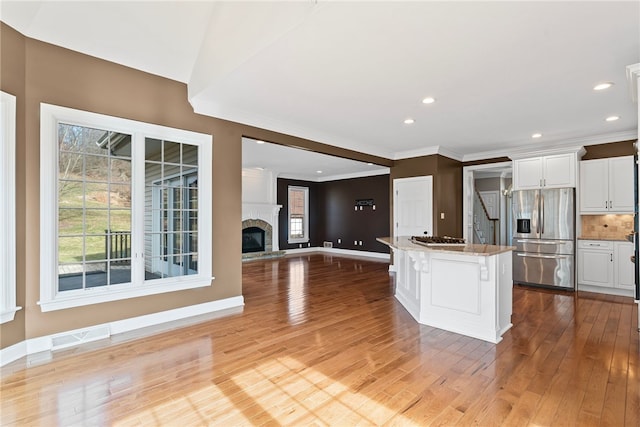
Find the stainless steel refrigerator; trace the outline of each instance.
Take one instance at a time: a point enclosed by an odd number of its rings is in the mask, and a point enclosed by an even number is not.
[[[514,191],[512,200],[513,244],[516,248],[513,254],[513,282],[517,283],[575,289],[575,192],[574,188]]]

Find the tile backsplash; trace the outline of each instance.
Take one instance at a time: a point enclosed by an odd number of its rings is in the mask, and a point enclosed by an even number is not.
[[[633,215],[585,215],[581,216],[582,226],[582,232],[579,237],[597,239],[624,239],[626,235],[633,231]]]

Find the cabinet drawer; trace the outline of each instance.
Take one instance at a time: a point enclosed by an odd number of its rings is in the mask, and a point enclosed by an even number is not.
[[[590,249],[613,250],[614,244],[613,246],[614,241],[596,240],[578,240],[578,248]]]

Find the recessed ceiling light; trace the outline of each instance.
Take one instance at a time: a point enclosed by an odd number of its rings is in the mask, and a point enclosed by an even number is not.
[[[318,170],[317,169],[316,173],[320,174],[324,172],[322,170]]]
[[[414,119],[410,118],[408,118],[404,120],[404,124],[413,124],[415,122]]]
[[[427,97],[422,100],[423,105],[424,104],[430,104],[435,102],[435,98],[431,97]]]
[[[604,82],[599,84],[598,84],[595,86],[594,86],[593,90],[598,91],[604,90],[609,88],[613,86],[615,84],[612,82]]]
[[[256,143],[259,144],[263,144],[266,142],[262,140],[257,140]]]
[[[366,164],[369,166],[372,166],[374,164],[370,162]]]
[[[617,121],[621,117],[613,115],[615,116],[610,116],[605,119],[608,122]]]
[[[533,138],[538,138],[542,137],[542,134],[540,133],[535,133],[530,136]]]

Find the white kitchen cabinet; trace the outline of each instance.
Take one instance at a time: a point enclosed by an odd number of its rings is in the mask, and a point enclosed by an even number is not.
[[[629,242],[615,242],[614,249],[614,261],[615,271],[614,286],[618,288],[633,291],[635,290],[635,277],[634,264],[630,261],[630,257],[634,254],[634,245]]]
[[[580,203],[580,212],[584,214],[615,213],[633,213],[634,195],[634,166],[633,155],[602,159],[580,161],[580,183],[579,187]]]
[[[589,240],[579,240],[577,253],[578,275],[578,284],[589,285],[612,288],[614,285],[614,271],[613,242],[609,241]]]
[[[576,168],[577,158],[575,153],[569,153],[520,159],[515,159],[513,163],[513,184],[514,190],[520,190],[544,188],[553,188],[576,187]]]
[[[635,274],[634,265],[630,260],[630,256],[634,254],[634,247],[632,243],[623,241],[591,240],[578,240],[577,258],[578,284],[579,289],[596,292],[627,296],[632,296],[635,289]]]

